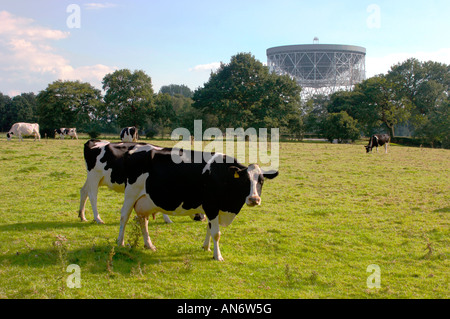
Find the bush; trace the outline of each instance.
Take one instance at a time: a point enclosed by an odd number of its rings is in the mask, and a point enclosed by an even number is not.
[[[322,135],[326,138],[331,142],[335,139],[337,139],[339,144],[347,140],[351,140],[353,142],[360,138],[360,133],[357,127],[357,121],[350,116],[344,110],[339,113],[330,113],[322,124]]]
[[[155,137],[154,136],[158,133],[158,130],[152,127],[153,128],[149,128],[146,133],[145,135],[146,137],[151,139]]]
[[[404,137],[393,137],[395,138],[391,138],[391,142],[397,144],[405,146],[419,147],[421,146],[425,147],[438,148],[449,148],[449,146],[444,143],[438,142],[431,143],[422,138]]]
[[[96,131],[91,131],[86,134],[88,134],[90,138],[95,139],[99,137],[100,135],[100,133]]]

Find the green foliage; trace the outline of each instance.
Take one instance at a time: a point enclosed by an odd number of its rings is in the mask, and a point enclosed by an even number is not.
[[[141,128],[146,122],[153,108],[153,91],[151,79],[144,71],[140,70],[131,71],[127,69],[122,69],[106,75],[103,80],[103,88],[106,92],[104,98],[104,106],[102,114],[106,121],[120,127],[134,126]]]
[[[90,138],[95,139],[99,137],[100,135],[101,134],[97,131],[89,131],[88,134]]]
[[[209,81],[201,88],[194,92],[194,107],[200,110],[205,114],[210,114],[217,117],[217,121],[220,129],[231,127],[255,128],[266,127],[276,127],[287,126],[287,114],[299,114],[300,94],[301,89],[294,80],[287,76],[279,76],[269,72],[268,68],[248,53],[240,53],[230,58],[230,63],[221,65],[217,72],[211,73]]]
[[[17,122],[29,122],[33,123],[37,122],[37,106],[36,97],[34,93],[23,93],[12,98],[12,99],[8,96],[0,93],[0,130],[5,131],[9,130],[12,125]]]
[[[347,114],[344,110],[338,113],[330,113],[322,124],[322,135],[326,138],[331,142],[335,139],[337,139],[339,143],[349,140],[353,142],[360,137],[359,129],[357,127],[357,121]]]
[[[166,93],[159,93],[155,99],[155,108],[153,112],[153,118],[159,125],[161,129],[163,138],[164,138],[165,128],[174,128],[176,125],[176,115],[173,102],[173,97]]]
[[[53,134],[54,129],[62,127],[76,127],[80,130],[87,129],[91,126],[94,120],[101,102],[101,92],[88,83],[83,83],[79,81],[64,81],[58,80],[48,85],[48,87],[37,95],[37,111],[39,118],[39,122],[41,130],[41,134],[45,131],[49,136]]]
[[[386,76],[395,86],[398,96],[409,101],[412,105],[411,114],[411,121],[415,129],[415,135],[420,139],[425,142],[433,144],[440,144],[448,147],[449,143],[449,98],[450,76],[450,65],[440,63],[431,61],[421,62],[416,59],[409,59],[404,62],[393,66]]]
[[[369,128],[375,124],[384,124],[389,131],[391,137],[395,137],[395,125],[406,121],[410,115],[411,105],[408,100],[398,96],[393,83],[384,75],[379,75],[368,79],[357,85],[356,86],[355,90],[359,95],[358,103],[359,115],[357,118],[362,120]]]

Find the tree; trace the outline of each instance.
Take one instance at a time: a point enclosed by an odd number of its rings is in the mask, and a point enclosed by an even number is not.
[[[409,100],[398,95],[395,89],[395,84],[389,81],[385,75],[377,75],[362,82],[355,86],[355,90],[360,97],[359,102],[358,119],[362,120],[363,124],[370,127],[383,123],[390,132],[391,137],[395,137],[395,125],[404,122],[409,118],[411,106]]]
[[[315,95],[309,99],[303,104],[301,108],[301,112],[303,119],[304,126],[305,132],[309,133],[320,134],[323,125],[322,124],[328,116],[328,106],[330,102],[329,96],[323,95]]]
[[[445,64],[431,61],[425,62],[421,62],[416,59],[412,58],[400,63],[392,66],[386,77],[390,82],[394,83],[399,96],[408,98],[414,107],[414,113],[427,114],[428,110],[433,107],[436,100],[440,93],[448,89],[450,85],[450,66]]]
[[[10,110],[11,98],[7,95],[0,93],[0,128],[1,132],[4,132],[10,129],[12,122],[11,115],[9,111]]]
[[[287,76],[279,76],[268,71],[270,70],[249,53],[240,53],[230,58],[230,63],[226,64],[222,63],[219,69],[211,74],[208,82],[201,88],[195,91],[193,98],[194,102],[193,106],[206,114],[217,116],[219,128],[224,129],[230,127],[256,128],[267,127],[287,126],[287,114],[299,113],[300,95],[301,89],[295,81]]]
[[[153,113],[153,117],[155,121],[159,124],[162,133],[162,137],[164,138],[165,128],[172,128],[176,122],[176,114],[173,105],[172,97],[166,93],[159,93],[155,99],[155,108]]]
[[[37,106],[36,95],[32,92],[28,93],[23,93],[12,98],[11,103],[11,108],[15,114],[15,118],[14,122],[30,122],[32,123],[37,122]]]
[[[441,143],[446,144],[446,133],[448,136],[448,104],[450,81],[450,65],[440,63],[431,61],[421,62],[416,59],[410,59],[393,66],[386,76],[393,83],[399,97],[410,100],[411,106],[411,122],[414,127],[415,131],[414,135],[421,138],[424,142],[428,142],[432,144]]]
[[[41,130],[49,135],[53,134],[55,128],[64,127],[76,127],[82,130],[88,130],[95,120],[97,110],[101,102],[101,92],[88,83],[83,83],[79,81],[64,81],[58,80],[48,85],[46,89],[40,92],[37,96],[37,113]]]
[[[119,125],[120,127],[131,126],[142,127],[146,122],[153,108],[153,91],[151,79],[144,71],[140,70],[131,71],[127,69],[122,69],[106,75],[103,80],[103,90],[105,91],[103,115],[107,117],[107,121]]]
[[[432,146],[436,146],[440,145],[445,148],[450,148],[450,101],[447,95],[442,95],[440,99],[435,103],[433,108],[428,111],[426,115],[419,116],[421,117],[420,125],[417,124],[419,120],[415,119],[416,127],[415,136],[426,142],[430,143]]]
[[[337,139],[339,144],[347,140],[351,140],[353,142],[360,137],[359,129],[357,127],[357,121],[350,116],[344,111],[337,113],[333,113],[329,114],[323,123],[322,130],[322,135],[326,138],[331,142],[335,139]]]

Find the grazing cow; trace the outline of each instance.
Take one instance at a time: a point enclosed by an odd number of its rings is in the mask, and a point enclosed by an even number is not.
[[[219,226],[228,226],[240,211],[244,204],[251,206],[261,205],[261,190],[265,178],[272,179],[278,175],[278,171],[268,172],[263,172],[257,164],[253,164],[247,167],[241,164],[234,158],[218,153],[214,154],[207,162],[204,157],[213,154],[196,151],[165,148],[166,149],[148,148],[140,152],[132,152],[125,158],[128,177],[125,190],[125,199],[121,212],[120,229],[118,239],[118,245],[123,247],[125,226],[134,207],[139,219],[146,249],[156,250],[150,239],[148,232],[148,217],[159,210],[171,215],[184,215],[196,213],[205,213],[209,221],[203,246],[205,250],[210,251],[210,237],[214,239],[214,259],[222,261],[219,245],[220,234]],[[177,154],[182,161],[177,164],[172,154]],[[197,159],[194,163],[187,159]]]
[[[139,152],[143,150],[149,150],[155,148],[162,149],[153,145],[142,143],[111,143],[106,141],[94,140],[91,139],[84,144],[84,157],[88,173],[86,181],[80,192],[80,201],[79,216],[82,221],[86,221],[85,214],[85,207],[88,196],[93,210],[95,221],[100,224],[104,223],[98,214],[97,203],[98,187],[105,186],[118,192],[124,192],[126,179],[124,163],[124,156],[130,151]],[[167,224],[172,222],[167,215],[162,215]],[[194,220],[203,220],[204,216],[195,216]]]
[[[72,139],[75,138],[78,140],[76,129],[77,128],[61,128],[59,129],[55,129],[55,138],[58,133],[60,139],[64,139],[65,136],[70,136]]]
[[[12,135],[17,135],[20,140],[23,141],[23,136],[34,136],[36,142],[37,137],[40,140],[41,137],[39,131],[39,124],[35,123],[31,124],[32,123],[26,123],[20,122],[13,124],[13,125],[7,134],[7,140],[10,141],[12,137]]]
[[[388,151],[388,145],[390,142],[390,138],[389,134],[376,134],[371,136],[369,140],[369,145],[365,146],[366,150],[366,153],[372,152],[373,147],[376,147],[377,153],[378,151],[378,146],[382,146],[385,145],[385,153],[389,152]]]
[[[121,130],[120,137],[122,141],[123,142],[137,142],[138,138],[138,131],[136,127],[132,126],[133,127],[127,127]]]

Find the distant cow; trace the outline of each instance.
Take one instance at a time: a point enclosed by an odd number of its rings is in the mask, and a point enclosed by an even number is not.
[[[55,138],[57,134],[58,135],[59,135],[60,140],[62,138],[63,140],[65,136],[71,136],[69,137],[78,139],[77,135],[76,128],[58,128],[60,129],[55,129]]]
[[[120,137],[122,141],[123,142],[137,142],[138,138],[138,131],[136,127],[132,126],[133,127],[127,127],[121,130]]]
[[[376,134],[371,136],[369,140],[369,145],[365,146],[366,150],[366,154],[372,151],[373,147],[376,147],[377,153],[378,151],[378,146],[382,146],[385,145],[385,153],[389,152],[388,151],[388,145],[390,142],[390,138],[389,134]]]
[[[247,167],[241,164],[234,158],[218,153],[214,154],[194,151],[185,151],[177,149],[142,148],[140,153],[130,151],[130,155],[125,158],[128,179],[125,188],[125,199],[121,211],[120,228],[118,240],[118,245],[123,247],[125,226],[134,207],[139,219],[146,249],[156,250],[148,234],[148,222],[149,216],[159,211],[172,215],[187,215],[195,213],[205,213],[209,221],[203,246],[205,250],[210,251],[210,237],[214,242],[214,259],[222,261],[219,245],[220,234],[219,225],[228,226],[240,211],[244,204],[253,207],[261,204],[261,191],[265,178],[272,179],[278,175],[278,171],[268,172],[263,172],[257,164],[253,164]],[[199,159],[193,162],[189,160],[175,161],[173,155],[178,153],[179,159]],[[206,161],[207,155],[212,156]]]
[[[35,123],[31,124],[32,123],[26,123],[21,122],[13,124],[11,128],[7,134],[7,140],[10,141],[13,135],[16,135],[22,142],[23,140],[23,136],[34,136],[36,142],[37,137],[40,140],[41,137],[39,131],[39,124]]]
[[[88,173],[86,181],[80,192],[80,201],[79,216],[82,221],[86,221],[85,214],[85,207],[88,196],[89,197],[94,215],[95,221],[100,224],[104,223],[98,214],[97,203],[98,187],[105,186],[117,192],[124,192],[127,176],[125,175],[124,158],[129,151],[138,152],[155,148],[160,149],[160,147],[143,143],[111,143],[106,141],[94,140],[91,139],[84,144],[84,157]],[[163,214],[164,220],[168,223],[172,222],[168,216]],[[202,220],[205,216],[194,216],[194,220]]]

